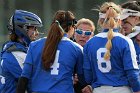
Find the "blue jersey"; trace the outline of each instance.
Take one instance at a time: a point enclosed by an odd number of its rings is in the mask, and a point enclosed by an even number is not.
[[[8,41],[10,42],[8,42],[5,44],[1,53],[1,65],[2,73],[1,84],[5,84],[4,85],[2,88],[1,92],[4,93],[14,93],[16,92],[16,88],[18,80],[18,79],[21,75],[22,70],[23,66],[23,63],[26,55],[27,49],[25,46],[20,43],[14,42]],[[5,78],[5,82],[4,80]]]
[[[31,92],[52,93],[74,93],[73,88],[73,83],[72,76],[74,71],[74,67],[76,64],[77,68],[77,73],[78,75],[82,75],[83,73],[82,68],[83,58],[82,47],[79,45],[75,43],[66,37],[63,37],[61,41],[59,43],[55,58],[54,63],[51,67],[51,68],[52,69],[47,71],[42,68],[42,61],[41,57],[43,50],[44,45],[46,40],[46,38],[43,38],[34,42],[33,42],[30,44],[26,59],[24,65],[23,71],[22,73],[22,77],[25,77],[29,79],[30,85],[30,90]]]
[[[134,92],[135,91],[140,90],[140,81],[138,78],[138,65],[136,59],[136,54],[132,40],[127,37],[124,36],[119,33],[114,31],[114,36],[112,40],[111,39],[112,44],[112,48],[110,52],[111,53],[110,60],[106,61],[105,59],[104,61],[104,54],[105,54],[107,50],[105,47],[108,40],[107,37],[107,31],[109,30],[104,30],[103,32],[96,35],[91,39],[89,41],[84,47],[84,64],[83,66],[84,70],[85,78],[88,83],[92,85],[93,89],[94,88],[106,85],[107,86],[115,86],[113,87],[122,86],[131,86]]]
[[[137,57],[138,65],[140,65],[140,48],[139,44],[135,41],[133,40],[134,45],[136,52]]]

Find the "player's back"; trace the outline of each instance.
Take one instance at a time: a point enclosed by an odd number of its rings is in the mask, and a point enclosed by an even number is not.
[[[77,45],[69,39],[65,37],[59,43],[54,62],[54,64],[52,65],[50,70],[45,71],[42,67],[41,56],[40,58],[42,52],[40,51],[43,51],[43,46],[45,42],[46,39],[43,39],[32,43],[30,46],[29,50],[32,57],[26,58],[25,63],[33,64],[32,75],[30,78],[32,78],[31,85],[31,91],[34,92],[42,92],[59,93],[73,93],[73,83],[72,76],[74,68],[74,67],[77,63],[79,67],[79,73],[81,73],[80,68],[82,69],[82,60],[83,54],[82,56],[82,51],[81,47]],[[26,77],[28,77],[25,73],[21,74]],[[30,49],[34,49],[36,51],[30,51]],[[32,62],[30,63],[28,62],[32,60]],[[29,55],[28,53],[27,57]],[[34,59],[31,59],[32,58]]]
[[[20,66],[24,64],[23,63],[22,61],[25,59],[27,48],[20,43],[10,41],[6,43],[5,43],[3,47],[3,51],[1,53],[1,62],[2,72],[2,76],[4,76],[3,79],[4,83],[3,81],[3,86],[4,86],[2,90],[2,93],[15,93],[18,80],[19,76],[20,77],[22,70],[22,66]]]
[[[104,54],[105,54],[107,50],[106,48],[106,44],[108,40],[107,37],[107,33],[105,32],[101,32],[103,33],[100,33],[95,36],[87,43],[86,48],[89,58],[91,58],[90,60],[93,68],[91,68],[94,74],[95,74],[96,72],[96,76],[97,78],[93,84],[94,87],[97,87],[105,85],[112,86],[123,86],[128,85],[128,81],[125,70],[136,69],[138,69],[137,66],[135,58],[136,57],[135,52],[135,50],[131,50],[131,49],[135,49],[130,47],[134,47],[132,41],[128,38],[120,34],[121,33],[114,32],[114,36],[112,40],[111,39],[112,45],[112,47],[110,53],[111,53],[110,60],[105,60],[104,58]],[[95,70],[95,73],[94,72]]]

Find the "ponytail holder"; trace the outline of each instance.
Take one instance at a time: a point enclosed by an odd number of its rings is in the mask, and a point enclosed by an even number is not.
[[[58,20],[55,20],[55,24],[56,22],[63,33],[65,32],[63,28],[61,26]]]
[[[55,24],[56,22],[59,26],[60,24],[58,20],[57,20],[55,20]]]

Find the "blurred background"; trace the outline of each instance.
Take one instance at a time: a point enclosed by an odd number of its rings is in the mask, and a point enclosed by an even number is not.
[[[39,31],[45,34],[41,34],[40,37],[46,36],[47,32],[48,29],[51,23],[52,19],[52,18],[54,14],[57,10],[68,10],[72,11],[75,15],[77,19],[77,20],[81,18],[88,18],[92,20],[95,24],[96,27],[97,23],[98,17],[98,12],[96,11],[91,10],[94,9],[99,9],[99,7],[103,2],[110,1],[114,2],[118,4],[121,4],[127,1],[131,1],[129,0],[0,0],[0,49],[1,51],[2,44],[8,40],[8,34],[7,25],[10,18],[13,14],[16,9],[20,9],[32,12],[36,14],[42,19],[43,23],[43,26]],[[96,29],[95,34],[97,33],[97,30]]]

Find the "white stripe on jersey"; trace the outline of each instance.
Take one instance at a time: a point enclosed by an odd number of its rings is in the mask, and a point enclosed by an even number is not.
[[[23,52],[19,51],[15,51],[11,53],[15,56],[15,57],[21,68],[22,70],[23,68],[23,64],[25,60],[25,58],[27,54]]]
[[[68,41],[72,42],[82,50],[83,53],[83,47],[79,44],[75,42],[74,42],[68,38],[66,37],[64,37],[60,40],[64,41]]]
[[[4,78],[1,74],[0,77],[1,79],[0,80],[1,84],[5,84],[5,76]],[[1,66],[3,66],[3,60],[1,60]]]
[[[125,36],[120,33],[116,32],[114,32],[114,37],[117,36],[118,36],[124,39],[128,42],[131,54],[132,63],[134,68],[137,69],[138,69],[138,66],[136,58],[136,52],[134,46],[134,45],[131,39]],[[94,36],[97,36],[95,37],[107,38],[107,33],[105,32],[101,32],[103,33],[100,33]]]
[[[1,60],[1,67],[3,64],[3,60]]]

